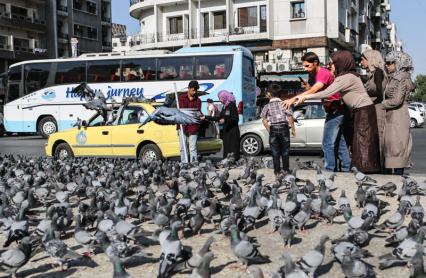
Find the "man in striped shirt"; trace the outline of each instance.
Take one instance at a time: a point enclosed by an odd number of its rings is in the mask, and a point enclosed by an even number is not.
[[[287,173],[289,170],[289,161],[290,139],[290,135],[289,124],[291,127],[292,136],[295,136],[295,130],[294,121],[292,117],[292,113],[281,105],[281,86],[273,82],[269,87],[269,92],[272,96],[268,104],[263,109],[260,116],[263,120],[263,124],[269,133],[269,141],[273,159],[274,171],[275,175],[279,175],[281,172],[281,159],[283,165],[282,169]]]

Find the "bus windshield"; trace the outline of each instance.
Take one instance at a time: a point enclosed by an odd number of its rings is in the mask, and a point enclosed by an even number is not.
[[[217,47],[184,48],[174,53],[169,54],[147,55],[140,54],[126,55],[122,54],[118,55],[98,54],[82,56],[70,59],[60,59],[22,62],[11,66],[8,72],[8,78],[5,111],[5,127],[8,132],[39,132],[43,135],[42,126],[48,120],[50,130],[57,131],[72,127],[78,118],[87,120],[94,112],[83,107],[85,101],[72,90],[81,83],[86,81],[93,90],[102,92],[106,98],[108,103],[120,103],[124,97],[133,97],[151,99],[163,103],[167,94],[176,90],[185,91],[190,80],[198,80],[201,91],[207,92],[200,97],[203,103],[202,112],[207,113],[207,99],[212,98],[214,102],[219,103],[217,95],[220,91],[225,90],[233,93],[239,108],[240,122],[255,119],[255,82],[253,57],[249,51],[243,47],[233,46],[219,46]]]

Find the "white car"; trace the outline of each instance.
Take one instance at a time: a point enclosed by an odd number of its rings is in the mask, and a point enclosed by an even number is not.
[[[424,122],[425,118],[425,112],[421,112],[421,110],[415,106],[413,106],[409,105],[408,107],[410,118],[410,127],[413,128],[422,126]]]
[[[421,111],[419,112],[423,112],[424,114],[424,118],[426,118],[426,105],[424,103],[420,102],[412,102],[408,105],[411,106],[418,108]]]
[[[297,121],[295,124],[296,130],[296,137],[290,139],[291,145],[291,150],[298,150],[321,151],[322,145],[323,132],[326,114],[320,101],[307,101],[302,105],[297,107],[293,114]],[[269,134],[263,125],[262,120],[258,118],[258,120],[246,122],[240,125],[240,147],[243,154],[249,156],[256,156],[263,150],[269,150]]]

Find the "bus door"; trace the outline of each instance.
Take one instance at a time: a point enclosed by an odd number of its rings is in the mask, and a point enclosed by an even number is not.
[[[22,83],[22,66],[15,66],[10,68],[8,72],[7,83],[7,89],[5,99],[5,104],[15,101],[15,102],[7,106],[4,110],[4,123],[6,131],[11,132],[18,132],[22,130],[22,114],[21,105],[20,101],[16,101],[18,99],[22,96],[22,92],[23,88]]]
[[[49,80],[49,74],[51,71],[51,63],[33,63],[24,65],[24,89],[23,91],[24,95],[22,99],[22,105],[24,128],[24,132],[37,132],[37,121],[41,115],[50,116],[57,120],[59,113],[59,106],[54,104],[56,100],[56,94],[53,90],[49,89],[49,85],[53,82]],[[57,129],[52,122],[52,125],[51,129]]]

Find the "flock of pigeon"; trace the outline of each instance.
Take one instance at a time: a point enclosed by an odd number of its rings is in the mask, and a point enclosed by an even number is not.
[[[325,174],[316,163],[297,161],[297,167],[290,173],[281,175],[267,184],[261,170],[267,162],[257,158],[243,158],[236,162],[232,155],[216,163],[209,161],[191,164],[182,164],[176,161],[156,162],[146,165],[134,160],[87,158],[72,158],[62,161],[49,158],[31,158],[22,156],[0,155],[0,226],[3,248],[0,252],[0,272],[16,277],[18,270],[26,264],[30,266],[38,252],[50,256],[52,265],[61,271],[72,266],[73,261],[89,261],[103,252],[112,263],[113,277],[130,277],[125,267],[135,257],[151,258],[158,268],[157,277],[168,277],[181,273],[203,278],[212,276],[211,262],[223,254],[212,252],[211,246],[218,237],[228,238],[235,263],[225,266],[248,272],[251,277],[263,277],[267,271],[273,277],[316,277],[326,255],[326,243],[331,240],[331,253],[334,257],[334,262],[340,264],[342,277],[374,277],[383,269],[404,265],[409,268],[406,277],[426,277],[423,259],[423,245],[426,229],[423,225],[424,211],[419,197],[426,192],[426,182],[419,182],[408,176],[401,178],[401,187],[392,182],[381,185],[372,178],[352,168],[357,187],[354,199],[334,184],[335,174]],[[259,251],[260,244],[251,232],[266,224],[282,238],[282,245],[275,245],[282,255],[277,269],[267,269],[272,259]],[[315,233],[311,224],[325,220],[330,230],[337,226],[345,226],[344,234],[321,235],[317,245],[296,260],[290,252],[294,245],[300,244],[295,234],[304,241],[307,233]],[[389,253],[379,255],[369,252],[366,247],[374,237],[383,238]],[[182,243],[183,238],[190,240],[201,239],[206,242],[198,251]],[[315,171],[316,180],[305,179],[296,173],[300,169],[310,169]],[[144,251],[151,245],[160,245],[161,254],[151,254]],[[388,211],[391,203],[398,203],[397,210],[388,217],[381,217]],[[369,258],[375,256],[381,261],[377,266],[368,263]],[[203,238],[206,225],[212,228],[209,237]],[[337,223],[336,216],[343,216],[345,222]],[[340,193],[340,197],[334,199],[332,193],[336,190]],[[151,232],[146,225],[156,227]]]

